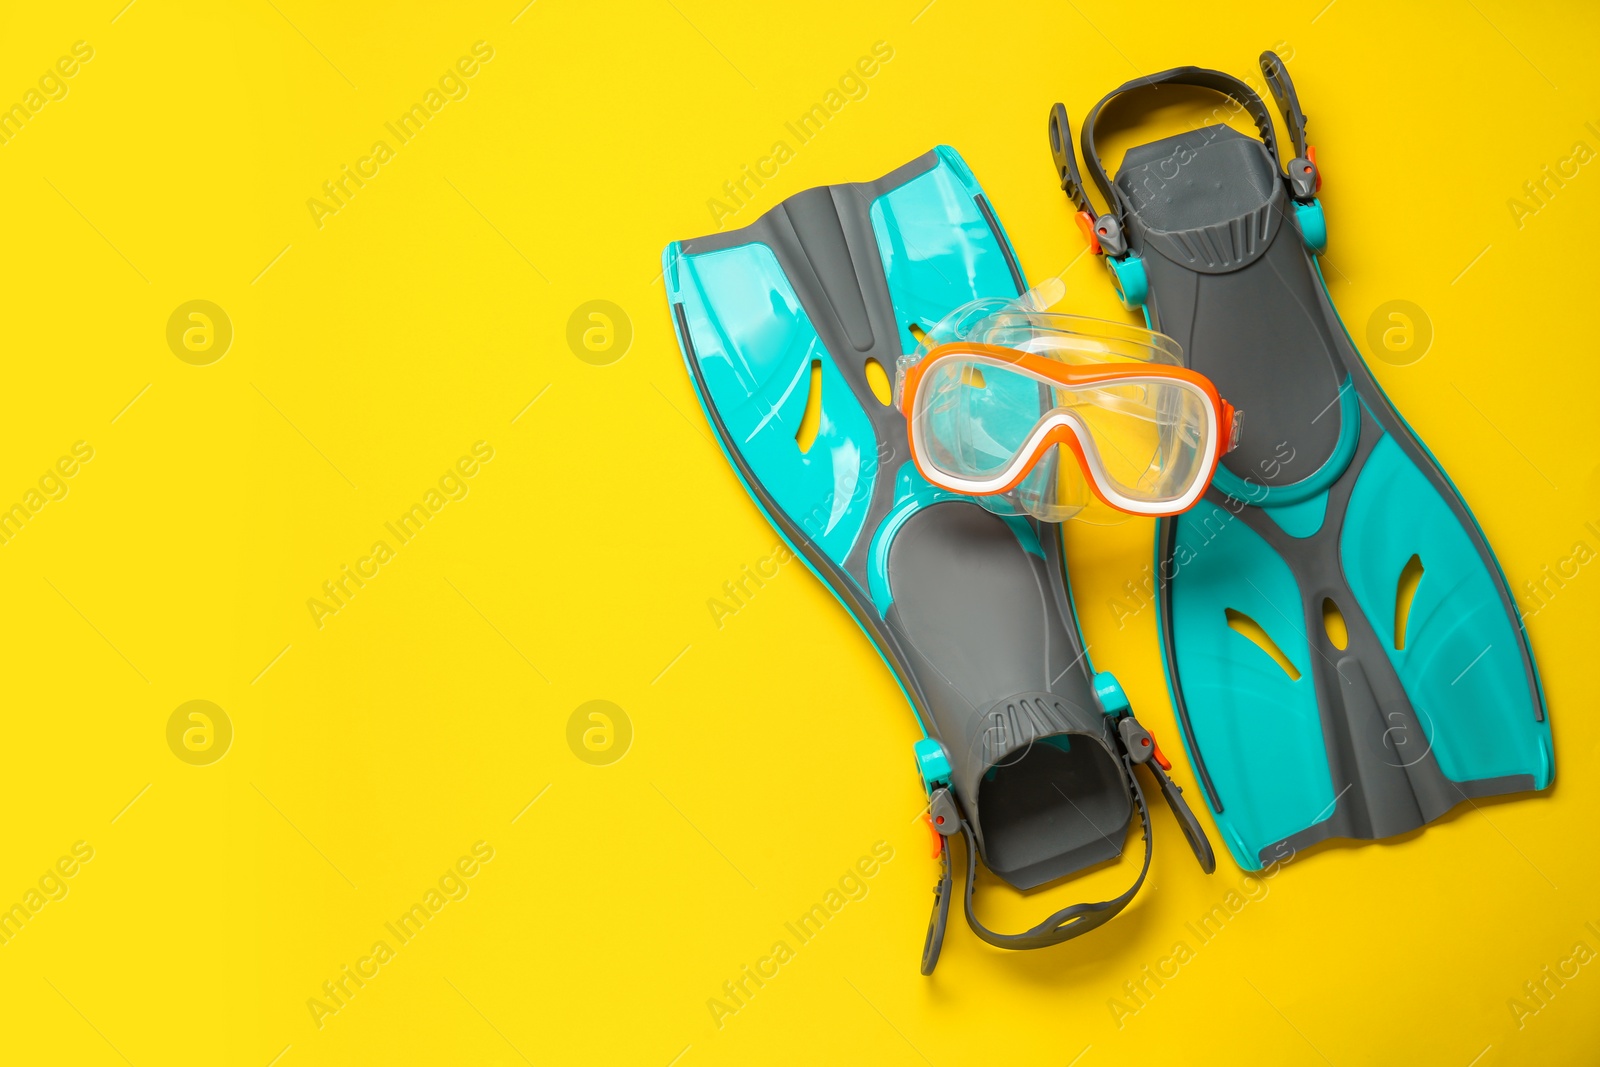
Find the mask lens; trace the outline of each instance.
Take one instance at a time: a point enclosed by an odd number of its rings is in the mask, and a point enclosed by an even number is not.
[[[1003,477],[1030,437],[1048,403],[1049,391],[1033,378],[998,361],[957,355],[944,358],[931,365],[918,389],[912,416],[919,431],[918,445],[922,460],[955,479],[989,482]]]
[[[1181,376],[1181,351],[1170,338],[1138,328],[1005,305],[996,310],[971,306],[977,321],[962,320],[962,340],[930,340],[901,363],[902,379],[917,362],[927,360],[908,409],[919,464],[930,479],[946,489],[973,495],[986,507],[1003,514],[1030,514],[1051,522],[1077,516],[1095,522],[1094,513],[1172,514],[1193,504],[1230,428],[1216,425],[1217,403],[1203,383]]]
[[[1143,379],[1084,390],[1057,389],[1057,403],[1083,427],[1085,459],[1114,493],[1145,504],[1169,503],[1184,497],[1202,475],[1215,428],[1209,427],[1210,403],[1200,391],[1185,383],[1162,379]]]

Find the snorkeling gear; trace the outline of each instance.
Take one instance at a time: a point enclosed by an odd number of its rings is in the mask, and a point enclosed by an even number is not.
[[[1224,73],[1187,66],[1128,82],[1097,104],[1080,131],[1084,163],[1110,208],[1095,216],[1076,165],[1065,109],[1056,104],[1048,128],[1058,173],[1094,251],[1105,256],[1124,302],[1181,343],[1191,365],[1250,413],[1249,433],[1223,463],[1200,505],[1159,525],[1156,556],[1160,626],[1166,671],[1188,751],[1229,847],[1242,867],[1255,869],[1327,838],[1386,838],[1423,826],[1467,799],[1546,788],[1553,777],[1553,742],[1533,657],[1508,586],[1477,523],[1439,466],[1390,404],[1337,317],[1316,260],[1327,241],[1315,156],[1295,89],[1279,57],[1266,51],[1260,67],[1283,112],[1296,158],[1280,171],[1271,113],[1249,85]],[[1096,122],[1108,101],[1170,84],[1218,92],[1255,120],[1259,141],[1218,123],[1129,149],[1113,183],[1096,153]]]
[[[923,477],[940,488],[973,496],[999,514],[1027,514],[1056,523],[1080,514],[1094,499],[1126,514],[1150,516],[1180,513],[1198,502],[1222,454],[1237,442],[1239,417],[1205,377],[1182,366],[1181,353],[1172,339],[1138,327],[1039,310],[1012,302],[985,300],[957,310],[930,333],[916,352],[899,360],[896,399],[908,422],[912,458]]]
[[[955,151],[941,146],[875,181],[815,188],[789,197],[744,228],[671,244],[662,257],[670,305],[690,378],[728,460],[769,520],[860,624],[900,683],[926,735],[914,746],[943,863],[921,969],[930,974],[940,953],[952,890],[951,837],[960,835],[966,848],[965,914],[980,939],[1002,948],[1033,948],[1065,941],[1103,923],[1125,907],[1144,881],[1151,857],[1150,812],[1134,764],[1149,767],[1205,870],[1215,867],[1210,844],[1114,679],[1089,667],[1064,581],[1059,539],[1027,517],[1003,517],[927,483],[910,463],[904,417],[890,402],[889,368],[949,311],[978,297],[1015,297],[1026,288],[1015,256],[983,192]],[[996,933],[981,924],[972,907],[977,857],[1019,890],[1032,888],[1120,856],[1135,808],[1145,837],[1145,862],[1132,887],[1112,900],[1068,906],[1021,934]]]

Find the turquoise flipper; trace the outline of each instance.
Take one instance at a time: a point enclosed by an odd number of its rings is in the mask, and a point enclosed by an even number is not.
[[[1257,868],[1327,838],[1381,839],[1424,826],[1470,798],[1546,788],[1553,779],[1553,744],[1532,652],[1507,585],[1478,524],[1434,459],[1389,403],[1338,319],[1314,259],[1329,239],[1297,97],[1280,60],[1266,52],[1260,62],[1290,130],[1296,157],[1280,170],[1272,115],[1249,85],[1218,71],[1180,67],[1127,83],[1097,105],[1082,129],[1083,160],[1111,208],[1095,222],[1113,266],[1136,261],[1147,285],[1141,304],[1152,325],[1180,341],[1188,360],[1243,412],[1244,437],[1198,508],[1162,523],[1157,546],[1160,628],[1169,684],[1188,748],[1228,845],[1242,867]],[[1261,141],[1217,124],[1130,149],[1113,183],[1096,153],[1094,131],[1099,112],[1111,98],[1164,83],[1221,92],[1254,120]],[[1088,205],[1060,108],[1052,117],[1052,146],[1066,188],[1082,210]]]
[[[1233,510],[1209,499],[1175,519],[1176,541],[1171,556],[1183,580],[1172,582],[1166,614],[1185,637],[1175,644],[1179,677],[1184,679],[1184,698],[1189,707],[1226,707],[1233,713],[1225,716],[1191,716],[1190,737],[1195,750],[1204,751],[1213,789],[1229,799],[1226,819],[1217,820],[1234,856],[1256,857],[1268,846],[1313,823],[1330,811],[1335,794],[1327,763],[1301,604],[1301,591],[1288,565]],[[1226,623],[1230,609],[1256,621],[1299,674],[1293,680],[1264,649]]]
[[[1102,707],[1066,589],[1059,542],[1027,518],[1003,517],[930,485],[914,470],[903,415],[872,390],[871,365],[892,377],[898,357],[918,345],[912,327],[927,331],[954,309],[977,298],[1016,297],[1026,288],[1014,254],[980,188],[954,150],[942,147],[876,181],[812,189],[792,196],[743,229],[672,244],[664,253],[664,273],[680,345],[702,406],[731,465],[767,517],[852,614],[895,674],[928,736],[917,746],[920,767],[945,768],[926,783],[941,832],[967,840],[966,914],[975,933],[1000,948],[1029,948],[1058,943],[1102,924],[1125,907],[1143,882],[1150,858],[1148,805],[1132,767],[1154,750],[1125,705]],[[976,857],[1016,888],[1031,888],[1117,857],[1134,816],[1146,832],[1145,866],[1131,888],[1113,900],[1067,907],[1023,934],[999,934],[984,927],[971,909]],[[1215,866],[1207,841],[1169,777],[1147,762],[1205,869]],[[924,974],[936,961],[951,891],[947,849],[944,881],[924,957]],[[809,407],[819,413],[814,440],[799,437]],[[842,732],[855,710],[838,716]]]
[[[753,243],[684,259],[670,281],[670,296],[680,301],[691,337],[712,339],[697,346],[705,387],[728,433],[755,474],[786,514],[797,516],[805,533],[831,561],[842,565],[861,532],[878,470],[876,450],[861,443],[874,441],[871,423],[816,333],[770,247]],[[804,453],[795,444],[807,406],[813,364],[820,370],[821,417],[813,446]],[[706,292],[719,293],[715,317],[708,306]]]
[[[1468,532],[1392,437],[1385,436],[1374,449],[1351,496],[1340,541],[1341,557],[1352,593],[1376,630],[1416,710],[1425,736],[1420,739],[1392,738],[1399,759],[1420,758],[1420,747],[1430,748],[1445,776],[1457,781],[1498,778],[1531,772],[1535,790],[1551,784],[1553,759],[1548,730],[1503,731],[1503,709],[1528,704],[1527,680],[1519,632],[1501,608],[1494,573],[1485,568]],[[1393,576],[1424,551],[1427,560],[1410,605],[1403,643],[1396,638],[1396,588]]]

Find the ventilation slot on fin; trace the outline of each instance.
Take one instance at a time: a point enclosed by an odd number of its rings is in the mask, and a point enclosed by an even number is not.
[[[812,360],[810,368],[809,390],[804,413],[795,439],[801,453],[808,453],[814,443],[820,429],[822,380],[821,360]]]
[[[962,369],[961,384],[974,388],[981,389],[986,388],[986,382],[981,368],[976,365],[970,364]]]
[[[885,370],[881,363],[875,358],[870,357],[866,360],[864,370],[866,379],[873,394],[882,405],[889,406],[892,402],[892,386]]]
[[[1348,647],[1348,630],[1346,622],[1339,608],[1331,598],[1325,598],[1322,605],[1322,611],[1324,627],[1330,641],[1341,651]]]
[[[1228,626],[1232,629],[1250,640],[1264,651],[1285,673],[1293,681],[1298,681],[1301,676],[1300,672],[1261,626],[1252,618],[1229,607],[1225,612]]]
[[[915,323],[908,323],[907,326],[908,331],[918,344],[922,344],[926,342],[927,334],[925,330],[919,325]]]
[[[1419,555],[1414,554],[1408,561],[1402,571],[1397,584],[1394,635],[1394,646],[1396,650],[1404,650],[1407,626],[1412,605],[1424,571]]]

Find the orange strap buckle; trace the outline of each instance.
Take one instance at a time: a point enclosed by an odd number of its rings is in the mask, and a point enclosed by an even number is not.
[[[1075,216],[1076,223],[1088,243],[1090,252],[1097,255],[1103,254],[1102,248],[1095,230],[1095,218],[1087,211],[1080,211]]]

